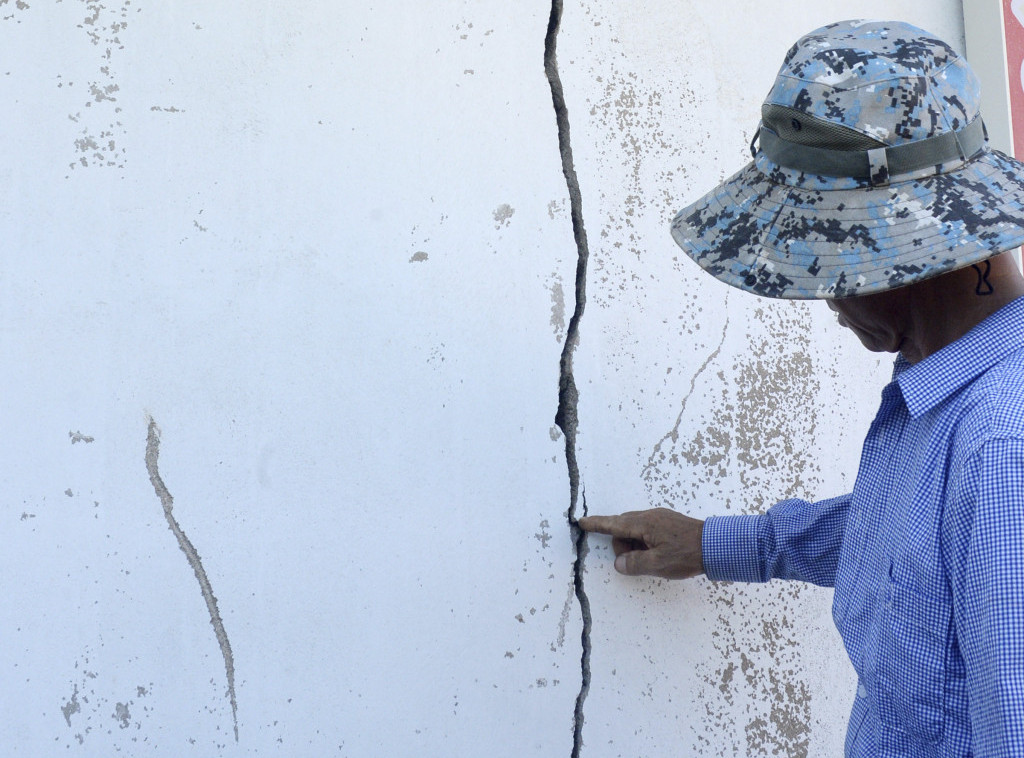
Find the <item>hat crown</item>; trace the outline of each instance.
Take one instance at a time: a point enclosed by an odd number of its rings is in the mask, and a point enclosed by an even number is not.
[[[963,128],[979,114],[980,84],[964,59],[949,45],[917,27],[899,22],[846,21],[825,26],[802,37],[790,48],[764,106],[783,106],[860,133],[889,146],[920,140]]]

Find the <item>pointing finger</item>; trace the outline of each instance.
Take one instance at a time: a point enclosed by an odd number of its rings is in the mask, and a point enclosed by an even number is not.
[[[621,516],[591,516],[580,518],[578,524],[584,531],[600,533],[620,538],[637,539],[642,539],[642,532],[628,517],[628,513]]]

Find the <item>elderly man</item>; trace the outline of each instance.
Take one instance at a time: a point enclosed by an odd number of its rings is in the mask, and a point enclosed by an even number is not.
[[[787,499],[761,515],[712,517],[702,522],[668,509],[581,518],[581,529],[612,535],[617,571],[681,579],[703,573],[712,579],[763,582],[779,577],[835,587],[833,616],[859,680],[846,739],[847,756],[1024,757],[1024,297],[1024,284],[1009,251],[1024,243],[1024,165],[988,148],[978,108],[979,86],[968,66],[952,48],[919,29],[896,22],[842,22],[814,31],[793,45],[764,104],[755,161],[676,217],[673,237],[704,270],[728,284],[771,298],[824,299],[869,350],[898,353],[893,380],[883,391],[880,409],[869,431],[852,493],[817,503]]]

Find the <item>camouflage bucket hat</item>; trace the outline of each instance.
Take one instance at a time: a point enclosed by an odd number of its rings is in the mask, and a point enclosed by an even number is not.
[[[675,217],[671,233],[683,250],[710,274],[729,284],[763,296],[794,299],[841,298],[895,288],[975,263],[1024,244],[1024,164],[988,147],[979,109],[980,84],[966,62],[951,47],[922,30],[901,22],[846,21],[826,26],[801,38],[789,51],[763,107],[753,162]]]

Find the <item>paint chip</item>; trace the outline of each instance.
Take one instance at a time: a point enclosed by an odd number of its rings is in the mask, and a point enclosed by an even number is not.
[[[417,262],[422,262],[427,261],[429,256],[426,252],[422,251],[417,251],[409,260],[410,263]]]
[[[78,701],[78,688],[76,684],[71,698],[61,709],[69,728],[71,725],[71,717],[72,715],[81,711],[81,707]]]
[[[560,343],[564,342],[566,325],[565,316],[566,312],[565,297],[561,279],[556,272],[553,276],[550,286],[551,304],[551,316],[550,323],[554,332],[556,341]]]
[[[115,712],[113,716],[119,723],[118,725],[120,729],[127,729],[130,725],[131,716],[127,705],[119,702],[116,705]]]
[[[509,226],[511,217],[515,214],[515,209],[506,203],[498,206],[493,213],[493,218],[496,223],[495,228],[500,230],[503,226],[505,227]]]

